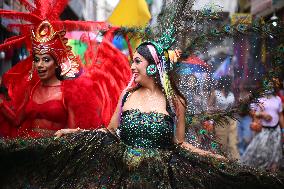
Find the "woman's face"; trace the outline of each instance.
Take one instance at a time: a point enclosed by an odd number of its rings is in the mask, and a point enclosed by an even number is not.
[[[55,74],[55,69],[57,66],[53,57],[49,54],[45,54],[39,55],[41,54],[35,54],[34,57],[34,66],[37,71],[38,75],[41,80],[48,80],[54,77],[56,77]]]
[[[146,71],[146,69],[149,64],[147,60],[137,52],[135,52],[133,58],[133,62],[131,66],[131,69],[134,76],[134,80],[136,83],[140,83],[144,81],[145,79],[149,79],[149,76],[147,76]]]

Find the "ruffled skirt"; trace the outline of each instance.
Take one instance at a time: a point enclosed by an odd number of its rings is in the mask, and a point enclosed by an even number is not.
[[[276,128],[262,128],[262,131],[256,135],[248,146],[246,150],[241,158],[241,162],[248,165],[264,169],[271,169],[273,165],[274,166],[279,167],[279,164],[282,157],[281,136],[281,132],[279,124]]]
[[[213,188],[283,188],[283,177],[280,175],[274,175],[246,167],[241,166],[234,162],[227,161],[223,162],[210,157],[204,157],[188,151],[178,146],[174,146],[169,149],[152,149],[134,148],[123,143],[115,136],[111,134],[98,131],[89,131],[63,137],[56,140],[52,138],[5,141],[0,141],[0,184],[2,188],[64,188],[68,189],[77,188],[150,188],[160,188],[164,189],[171,188],[204,188],[208,189]]]

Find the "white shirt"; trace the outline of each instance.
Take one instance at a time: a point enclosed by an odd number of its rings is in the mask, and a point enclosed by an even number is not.
[[[272,127],[277,125],[276,124],[279,122],[279,113],[282,112],[282,103],[280,97],[276,96],[273,96],[269,97],[265,97],[259,98],[259,99],[258,103],[255,103],[251,105],[251,108],[257,112],[259,112],[263,111],[270,115],[272,117],[271,121],[266,121],[263,119],[261,119],[261,124],[264,126]]]
[[[224,110],[226,110],[228,107],[233,106],[234,102],[235,102],[235,98],[233,93],[231,92],[229,92],[227,96],[224,96],[222,92],[218,90],[215,90],[215,94],[216,100],[215,104],[217,109]]]

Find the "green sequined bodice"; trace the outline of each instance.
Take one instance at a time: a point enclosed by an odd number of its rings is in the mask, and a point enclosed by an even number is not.
[[[125,144],[136,147],[147,148],[167,148],[173,145],[174,128],[173,119],[169,116],[165,114],[153,112],[148,113],[142,112],[137,109],[129,110],[122,112],[121,120],[119,128],[120,130],[120,135],[121,139]]]

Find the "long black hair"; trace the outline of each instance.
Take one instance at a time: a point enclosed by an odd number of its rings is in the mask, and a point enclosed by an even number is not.
[[[182,98],[185,102],[186,104],[182,104],[186,107],[187,102],[186,101],[186,99],[177,86],[178,86],[179,74],[178,76],[176,66],[175,67],[174,65],[172,70],[168,72],[169,78],[169,79],[171,82],[171,86],[174,91],[175,95],[177,95]],[[137,48],[136,51],[148,61],[149,65],[153,64],[156,65],[156,64],[148,47],[147,46],[147,45],[151,45],[154,46],[150,43],[144,43]],[[157,84],[164,94],[166,96],[160,77],[158,70],[157,73],[152,76]],[[155,46],[154,47],[155,49]],[[157,50],[156,51],[157,53]]]
[[[61,74],[62,72],[60,65],[58,65],[55,69],[55,75],[57,79],[61,81],[65,79],[64,78]]]

